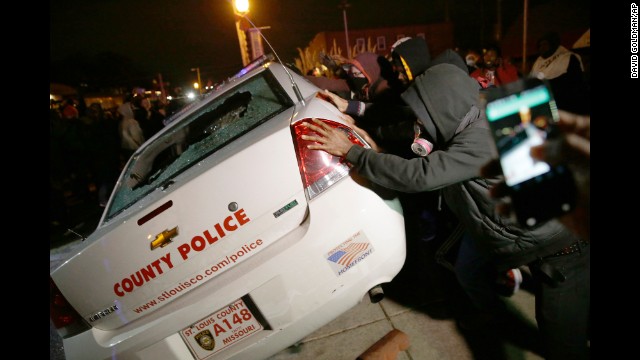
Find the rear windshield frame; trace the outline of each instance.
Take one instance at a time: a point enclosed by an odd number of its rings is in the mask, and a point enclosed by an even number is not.
[[[293,106],[293,102],[271,71],[265,70],[246,80],[222,94],[210,98],[206,97],[202,100],[208,102],[180,119],[176,119],[169,129],[162,133],[150,143],[146,143],[134,154],[113,190],[112,199],[106,212],[105,221],[109,220],[136,203],[158,188],[164,188],[176,177],[258,126]]]

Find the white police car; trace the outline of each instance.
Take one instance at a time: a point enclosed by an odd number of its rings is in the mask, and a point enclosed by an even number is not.
[[[316,117],[349,133],[353,142],[364,147],[369,145],[352,130],[336,107],[315,95],[321,90],[276,62],[263,58],[244,69],[215,91],[171,117],[166,127],[135,152],[122,173],[96,230],[63,263],[50,272],[51,318],[62,337],[66,359],[264,359],[299,341],[359,303],[369,290],[393,279],[402,268],[406,254],[404,220],[398,199],[387,195],[351,172],[345,163],[323,151],[308,150],[300,135],[310,130],[299,124]]]

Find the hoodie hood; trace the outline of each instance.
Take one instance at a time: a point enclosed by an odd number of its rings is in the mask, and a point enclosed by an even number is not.
[[[462,57],[460,54],[451,49],[447,49],[439,55],[430,62],[429,67],[437,65],[437,64],[446,63],[455,65],[468,74],[469,73],[466,61]]]
[[[436,144],[442,145],[450,141],[459,129],[463,121],[467,120],[467,114],[478,109],[477,105],[479,98],[479,86],[477,81],[469,76],[466,71],[455,65],[447,63],[441,63],[431,67],[415,79],[414,83],[402,94],[402,98],[411,108]]]
[[[353,64],[355,66],[365,75],[369,86],[368,91],[368,96],[370,99],[376,97],[380,93],[389,87],[388,83],[381,75],[381,66],[379,62],[379,55],[369,52],[365,52],[358,55],[353,60],[347,60],[347,63]]]
[[[404,66],[410,81],[412,80],[424,72],[430,64],[431,60],[430,52],[425,39],[418,37],[411,38],[401,43],[395,47],[392,53],[392,56],[399,56]]]

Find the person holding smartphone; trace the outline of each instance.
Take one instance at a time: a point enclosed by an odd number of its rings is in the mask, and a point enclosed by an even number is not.
[[[480,86],[467,72],[452,64],[442,63],[431,67],[415,79],[413,83],[401,96],[415,113],[422,135],[434,146],[426,156],[408,159],[353,145],[342,131],[328,127],[315,119],[305,124],[317,134],[304,136],[310,150],[323,150],[335,156],[344,157],[360,175],[379,185],[398,191],[410,193],[441,190],[445,201],[467,230],[461,244],[473,248],[466,255],[475,257],[475,261],[466,261],[467,267],[456,267],[455,271],[463,288],[478,308],[489,314],[488,319],[497,320],[504,309],[504,303],[494,289],[495,272],[528,265],[536,282],[536,317],[542,340],[544,356],[549,359],[588,359],[587,334],[589,306],[589,249],[580,247],[580,238],[554,219],[542,222],[533,227],[524,227],[517,222],[496,212],[489,189],[504,179],[499,177],[485,178],[478,175],[481,167],[495,157],[495,150],[484,112],[479,103]],[[580,251],[572,251],[576,246]]]
[[[530,148],[530,154],[532,158],[554,165],[561,163],[568,163],[576,183],[577,195],[576,205],[572,211],[558,216],[557,220],[586,241],[590,241],[590,115],[580,115],[565,111],[558,110],[559,118],[557,126],[563,134],[558,138],[547,140],[542,144]],[[512,213],[513,209],[509,201],[505,201],[509,193],[505,182],[500,182],[490,189],[491,196],[499,201],[496,206],[496,210],[507,217]],[[501,171],[499,159],[493,159],[481,168],[481,176],[490,177],[500,175]]]
[[[557,218],[558,220],[581,237],[590,242],[590,115],[581,115],[559,110],[559,121],[558,126],[564,135],[559,139],[548,141],[531,149],[531,156],[536,159],[547,162],[554,165],[562,161],[568,163],[576,182],[577,194],[577,202],[574,210]]]

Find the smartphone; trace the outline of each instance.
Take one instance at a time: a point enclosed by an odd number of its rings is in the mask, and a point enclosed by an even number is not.
[[[545,140],[558,135],[557,123],[558,113],[553,94],[547,82],[536,78],[525,78],[499,87],[489,89],[483,94],[486,101],[486,115],[496,146],[505,180],[510,192],[511,204],[519,224],[528,227],[533,227],[545,221],[570,211],[574,208],[576,199],[576,186],[571,172],[565,164],[551,166],[547,163],[533,159],[530,155],[530,147],[542,144]]]

